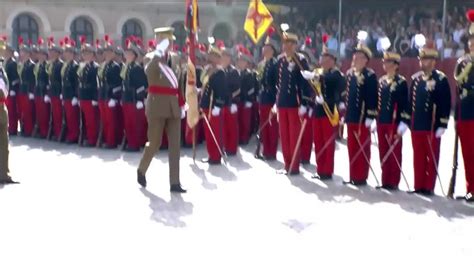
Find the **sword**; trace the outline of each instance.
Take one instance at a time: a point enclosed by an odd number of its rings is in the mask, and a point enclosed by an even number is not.
[[[258,159],[262,159],[263,158],[260,154],[261,148],[261,131],[270,123],[273,116],[274,115],[272,111],[271,110],[267,119],[264,123],[258,130],[256,134],[257,143],[257,147],[255,152],[254,157]]]
[[[295,163],[297,154],[299,151],[301,144],[305,128],[306,128],[307,122],[308,120],[305,118],[301,127],[295,148],[293,154],[289,169],[288,174],[290,174],[294,164]]]
[[[381,167],[385,164],[389,157],[390,157],[391,153],[393,153],[394,149],[395,149],[402,138],[401,137],[397,137],[395,141],[390,147],[386,154],[384,156],[381,162]],[[387,135],[385,135],[385,136],[387,143],[390,143],[390,141]]]
[[[393,156],[398,166],[405,183],[407,183],[406,184],[408,191],[412,191],[411,190],[406,177],[399,161],[397,157],[394,153]],[[395,147],[401,138],[402,137],[398,138],[397,138],[394,145],[393,146]],[[394,149],[392,149],[387,153],[388,155],[392,154]],[[388,143],[389,141],[389,139],[387,135],[384,135]],[[382,168],[382,166],[384,162],[384,160],[381,165]]]
[[[337,137],[339,132],[337,130],[325,144],[318,153],[317,151],[316,154],[316,159],[323,153],[336,138]]]
[[[224,161],[224,164],[228,165],[227,164],[227,155],[224,153],[223,152],[219,144],[211,126],[209,120],[206,115],[201,116],[204,118],[206,125],[207,125],[212,137],[214,142],[217,147],[220,154]]]
[[[429,146],[432,158],[436,173],[437,178],[440,185],[440,187],[444,196],[445,198],[446,196],[446,194],[443,187],[439,173],[438,168],[438,163],[435,156],[434,150],[432,144],[433,133],[434,129],[435,119],[437,108],[436,104],[433,105],[432,118],[432,125],[431,136],[427,136],[427,139]]]
[[[362,147],[362,145],[360,141],[360,135],[354,132],[353,133],[355,138],[357,142],[361,148],[362,153],[365,159],[368,164],[371,171],[376,181],[378,187],[379,185],[380,187],[380,183],[370,163],[370,161],[367,155]],[[369,139],[370,141],[370,136]]]

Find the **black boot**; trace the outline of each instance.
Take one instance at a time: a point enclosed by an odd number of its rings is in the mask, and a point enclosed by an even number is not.
[[[175,185],[171,185],[170,188],[170,192],[175,193],[184,193],[188,192],[186,190],[182,188],[180,184],[173,184]]]
[[[140,187],[146,188],[147,183],[146,176],[143,174],[139,172],[141,171],[137,170],[137,182],[142,186]]]
[[[15,181],[9,176],[6,176],[8,177],[4,179],[0,179],[0,185],[6,185],[15,184],[19,184],[19,182]]]
[[[308,160],[302,160],[301,163],[303,165],[309,165],[310,163],[310,161]]]
[[[221,164],[221,160],[212,160],[208,158],[204,159],[201,161],[204,163],[208,163],[210,165],[219,165]]]
[[[332,178],[332,175],[319,175],[315,174],[310,178],[317,179],[318,179],[323,181],[332,180],[333,176]]]
[[[365,180],[360,181],[356,181],[352,179],[348,182],[343,182],[343,184],[351,184],[358,187],[362,186],[366,186],[367,185],[367,181]]]
[[[301,174],[300,173],[300,171],[298,170],[291,170],[293,171],[289,171],[288,174],[288,175],[293,176]]]

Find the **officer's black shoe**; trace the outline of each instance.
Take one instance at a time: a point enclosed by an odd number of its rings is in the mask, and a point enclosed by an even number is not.
[[[228,157],[229,156],[236,156],[237,153],[235,152],[231,153],[226,153]]]
[[[431,196],[433,195],[433,191],[424,189],[420,189],[418,190],[414,190],[413,193],[425,196]]]
[[[382,185],[381,188],[389,191],[394,191],[399,189],[397,188],[399,187],[390,185],[384,184],[386,185]]]
[[[87,142],[85,142],[85,144],[84,142],[82,146],[88,148],[94,147],[96,146]]]
[[[18,184],[20,183],[16,181],[14,181],[10,176],[6,176],[8,177],[4,179],[0,179],[0,185]]]
[[[310,164],[310,161],[308,160],[302,160],[301,163],[302,165],[306,165]]]
[[[66,139],[65,144],[76,144],[79,142],[75,141],[67,140]]]
[[[141,187],[145,188],[147,184],[146,176],[142,174],[138,169],[137,172],[137,181],[141,186]]]
[[[248,145],[249,141],[239,141],[239,145],[245,146]]]
[[[18,133],[16,132],[9,132],[9,136],[17,136]]]
[[[315,174],[310,178],[317,179],[324,181],[328,180],[332,180],[333,176],[332,178],[332,175],[319,175]]]
[[[288,175],[293,176],[301,174],[300,173],[300,171],[298,170],[291,170],[293,171],[289,171],[288,174]]]
[[[204,159],[201,161],[204,163],[208,163],[210,165],[219,165],[221,164],[221,160],[212,160],[208,158]]]
[[[256,154],[255,153],[254,158],[261,160],[265,160],[264,156],[263,156],[259,154]]]
[[[358,181],[354,180],[351,179],[349,182],[344,182],[344,184],[351,184],[358,187],[362,186],[366,186],[367,185],[367,181],[365,180]]]
[[[466,202],[470,203],[474,203],[474,195],[472,193],[468,193],[465,197]]]
[[[180,184],[174,184],[176,185],[171,185],[170,188],[170,192],[175,193],[184,193],[188,192],[186,190],[182,188]]]

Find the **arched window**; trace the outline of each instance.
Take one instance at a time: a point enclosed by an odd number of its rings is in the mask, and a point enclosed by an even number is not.
[[[176,38],[175,44],[176,44],[181,48],[183,47],[186,41],[187,35],[185,30],[184,23],[183,21],[173,22],[172,26],[174,29],[174,34]]]
[[[74,19],[70,27],[71,37],[76,43],[79,48],[80,44],[80,38],[81,36],[85,36],[88,43],[93,44],[94,42],[94,33],[93,26],[89,19],[88,19],[84,17],[79,17],[75,19]]]
[[[28,40],[30,40],[34,43],[36,43],[39,35],[39,29],[38,24],[32,16],[28,14],[20,14],[14,19],[13,24],[13,30],[12,43],[14,47],[18,47],[18,40],[20,36],[24,39],[24,43],[28,43]]]
[[[131,19],[127,21],[126,22],[122,28],[122,45],[125,46],[125,41],[128,37],[133,36],[137,37],[143,40],[143,32],[141,24],[136,20],[135,19]]]
[[[221,40],[225,42],[228,44],[227,42],[230,41],[231,35],[231,29],[229,25],[225,23],[219,23],[214,27],[213,32],[213,36],[214,36],[216,40]]]

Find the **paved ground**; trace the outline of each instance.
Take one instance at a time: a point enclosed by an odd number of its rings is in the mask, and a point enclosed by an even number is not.
[[[310,176],[315,166],[306,167],[300,176],[290,178],[274,174],[282,166],[281,162],[268,164],[253,159],[254,143],[240,150],[239,157],[230,159],[229,166],[209,167],[201,163],[193,164],[190,150],[184,150],[182,162],[182,183],[190,192],[182,196],[171,195],[168,191],[168,170],[166,154],[162,153],[156,157],[148,174],[149,190],[139,189],[135,182],[135,171],[140,155],[75,147],[29,139],[13,138],[11,142],[11,171],[22,184],[0,188],[0,265],[12,266],[55,265],[67,266],[82,265],[298,265],[341,265],[348,262],[352,265],[415,265],[473,265],[474,207],[438,196],[429,199],[398,192],[393,194],[369,188],[358,189],[341,185],[342,179],[348,177],[346,148],[343,144],[338,147],[335,181],[326,183],[311,180]],[[440,170],[445,190],[451,174],[453,131],[443,139]],[[404,142],[404,169],[412,187],[411,145],[408,136]],[[457,193],[464,194],[464,172],[460,170]],[[378,156],[374,145],[372,162],[379,175]],[[197,158],[205,158],[205,151],[200,147]],[[438,183],[436,193],[442,195]],[[376,184],[371,176],[370,185]]]

